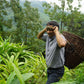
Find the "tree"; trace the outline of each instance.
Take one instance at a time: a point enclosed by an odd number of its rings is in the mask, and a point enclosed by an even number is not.
[[[48,14],[51,20],[55,20],[59,22],[61,22],[61,30],[63,30],[62,25],[66,19],[65,5],[65,0],[58,0],[61,1],[61,7],[56,4],[57,3],[53,3],[49,4],[45,3],[42,5],[47,8],[44,10],[46,14]],[[53,8],[52,6],[53,4]],[[52,4],[52,5],[51,6],[51,4]]]
[[[24,3],[25,8],[24,9],[23,12],[24,12],[24,24],[25,24],[25,31],[24,31],[25,39],[26,41],[25,42],[27,43],[27,41],[28,39],[34,39],[36,36],[38,32],[38,31],[41,27],[39,18],[41,18],[39,16],[38,10],[36,8],[34,8],[30,6],[30,3],[27,1]],[[33,40],[31,40],[31,43],[33,42]],[[27,39],[27,38],[29,38]]]
[[[5,38],[7,36],[8,32],[6,32],[6,27],[7,29],[11,28],[12,22],[12,20],[8,18],[7,19],[8,14],[9,4],[6,0],[1,0],[0,3],[0,33],[3,38]]]
[[[73,5],[70,5],[69,1],[67,4],[71,7],[67,8],[68,13],[69,11],[71,12],[67,15],[66,19],[67,17],[67,22],[63,23],[65,24],[65,27],[66,25],[69,32],[73,32],[73,33],[78,35],[81,36],[83,36],[81,34],[81,30],[83,30],[82,26],[82,22],[84,22],[83,16],[84,16],[84,14],[82,14],[79,10],[81,6],[80,3],[81,0],[77,0],[79,1],[78,7],[74,7],[74,10],[72,6]],[[72,1],[73,1],[74,0],[72,0]]]
[[[31,50],[35,51],[36,52],[40,51],[40,49],[42,52],[43,47],[42,46],[45,46],[43,45],[39,45],[44,43],[43,42],[38,40],[36,39],[38,38],[36,38],[39,31],[42,27],[41,25],[41,21],[39,20],[40,16],[39,17],[38,9],[34,8],[30,6],[30,2],[29,2],[26,0],[26,2],[24,4],[24,10],[23,8],[24,16],[24,20],[23,18],[24,24],[24,39],[25,37],[24,41],[25,39],[25,44],[27,44]],[[41,47],[41,49],[39,48]]]
[[[42,28],[41,23],[40,19],[39,21],[40,15],[39,17],[38,9],[31,7],[30,2],[26,0],[25,0],[24,7],[21,7],[20,5],[20,1],[18,0],[10,0],[10,6],[14,14],[14,21],[16,26],[16,30],[15,33],[13,33],[14,42],[20,42],[20,43],[24,42],[25,45],[29,45],[28,46],[31,50],[35,50],[37,44],[38,46],[40,44],[36,38],[39,30]]]
[[[45,8],[45,10],[44,10],[46,14],[48,14],[51,20],[55,20],[61,23],[61,30],[63,30],[63,27],[66,27],[68,31],[74,32],[75,31],[76,31],[75,33],[79,32],[77,31],[76,30],[80,29],[78,28],[81,27],[80,20],[81,22],[80,16],[81,18],[81,12],[79,10],[81,6],[80,3],[81,0],[78,0],[79,4],[78,3],[78,7],[73,7],[72,3],[73,3],[74,0],[58,0],[61,2],[61,6],[60,6],[55,3],[53,4],[54,3],[49,4],[45,3],[43,5]],[[66,2],[68,7],[66,9],[65,4],[66,6],[65,2]]]
[[[12,11],[14,15],[13,19],[15,23],[14,25],[16,25],[16,29],[14,33],[13,32],[12,36],[14,40],[14,42],[22,42],[23,36],[23,22],[24,16],[23,9],[20,5],[20,1],[18,0],[10,0],[10,6]]]

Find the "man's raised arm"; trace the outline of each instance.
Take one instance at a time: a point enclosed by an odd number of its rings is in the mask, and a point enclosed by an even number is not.
[[[64,39],[62,37],[58,30],[58,27],[55,26],[55,30],[54,31],[56,36],[57,42],[59,47],[65,47],[67,43],[68,42]]]
[[[38,39],[41,39],[43,35],[46,31],[46,27],[40,32],[39,33],[37,36]]]

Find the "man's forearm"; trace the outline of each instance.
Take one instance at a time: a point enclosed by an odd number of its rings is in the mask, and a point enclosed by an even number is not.
[[[40,32],[39,33],[37,36],[38,39],[42,39],[41,38],[46,31],[46,28],[45,28]]]
[[[58,30],[57,32],[55,32],[56,37],[57,41],[59,47],[65,47],[66,43],[67,43],[65,39],[64,40],[59,32]]]

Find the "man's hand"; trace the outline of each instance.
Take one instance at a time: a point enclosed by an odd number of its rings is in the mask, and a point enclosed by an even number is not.
[[[63,39],[59,31],[57,26],[52,27],[54,28],[54,33],[55,33],[58,45],[60,48],[63,47],[65,47],[67,42],[65,41],[67,40]]]
[[[54,29],[54,33],[58,32],[58,28],[59,27],[55,26],[52,28]]]
[[[41,39],[43,35],[47,30],[47,26],[40,32],[39,33],[37,36],[38,39]]]
[[[47,26],[42,30],[45,32],[47,31]]]

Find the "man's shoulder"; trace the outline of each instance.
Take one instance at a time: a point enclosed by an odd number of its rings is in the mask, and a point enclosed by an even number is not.
[[[66,39],[64,35],[62,34],[60,35],[63,37],[61,38]]]
[[[43,36],[48,36],[48,34],[43,34]]]

